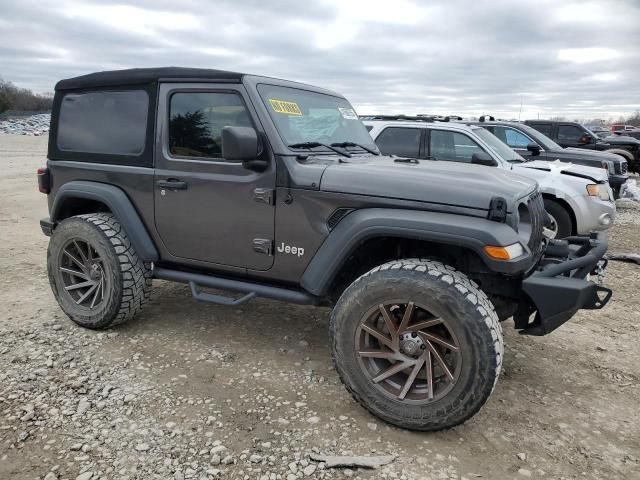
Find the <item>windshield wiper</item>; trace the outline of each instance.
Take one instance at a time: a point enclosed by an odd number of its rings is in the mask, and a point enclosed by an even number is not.
[[[288,145],[289,148],[293,148],[310,149],[318,147],[324,147],[329,149],[337,153],[349,157],[353,156],[345,150],[340,149],[333,145],[329,145],[319,142],[311,141],[307,141],[309,142],[304,142],[296,143]]]
[[[380,155],[380,153],[370,148],[360,144],[353,142],[349,141],[345,141],[343,142],[336,142],[331,144],[331,146],[338,147],[346,148],[347,147],[358,147],[374,155]]]

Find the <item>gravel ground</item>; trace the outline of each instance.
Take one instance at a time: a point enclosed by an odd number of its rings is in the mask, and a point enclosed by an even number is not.
[[[32,115],[12,117],[4,120],[0,120],[0,134],[5,133],[10,134],[39,136],[48,134],[51,117],[50,113],[41,113]]]
[[[235,479],[358,478],[413,479],[640,478],[640,390],[639,265],[611,261],[605,282],[615,290],[613,301],[602,311],[584,311],[552,335],[540,338],[517,336],[510,320],[504,325],[506,347],[503,372],[493,396],[478,415],[461,427],[434,434],[408,432],[385,425],[358,406],[342,387],[331,365],[327,344],[329,311],[257,299],[242,308],[207,305],[191,300],[187,286],[155,281],[154,299],[134,322],[101,333],[75,327],[61,312],[50,293],[45,270],[46,239],[39,230],[38,220],[46,215],[46,199],[35,189],[35,168],[44,165],[47,137],[0,135],[0,178],[3,182],[0,227],[0,479]],[[640,210],[635,202],[623,202],[611,238],[612,252],[639,252]],[[308,459],[310,453],[396,456],[394,462],[378,470],[330,469]]]

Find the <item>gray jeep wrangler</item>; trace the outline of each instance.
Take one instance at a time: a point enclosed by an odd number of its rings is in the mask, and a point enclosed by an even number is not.
[[[601,273],[607,244],[605,233],[550,242],[543,237],[544,203],[535,181],[480,165],[446,163],[382,156],[348,101],[334,92],[293,82],[217,70],[160,68],[102,72],[60,81],[56,87],[46,168],[38,170],[39,189],[47,194],[50,217],[41,221],[43,232],[51,237],[46,258],[51,288],[63,311],[76,323],[87,328],[107,328],[131,319],[149,298],[153,278],[187,283],[197,300],[235,306],[259,296],[302,304],[332,306],[330,337],[332,355],[339,377],[358,402],[385,421],[410,429],[437,430],[457,425],[474,415],[488,399],[499,375],[503,354],[501,321],[513,315],[516,329],[525,334],[545,335],[572,317],[577,310],[602,308],[612,292],[588,280],[589,273]],[[235,298],[224,296],[219,291],[240,293]]]

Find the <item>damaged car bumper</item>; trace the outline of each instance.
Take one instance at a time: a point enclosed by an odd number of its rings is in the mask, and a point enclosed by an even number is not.
[[[522,301],[514,317],[515,327],[522,334],[541,336],[548,334],[567,321],[580,309],[602,309],[612,297],[612,291],[590,280],[591,275],[597,275],[600,279],[606,266],[605,254],[608,246],[607,232],[598,232],[586,237],[569,237],[563,240],[552,240],[546,248],[544,265],[522,282],[522,288],[527,298]],[[530,317],[535,312],[534,320]]]

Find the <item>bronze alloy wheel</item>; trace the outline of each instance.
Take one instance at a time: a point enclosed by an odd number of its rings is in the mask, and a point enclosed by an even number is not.
[[[380,304],[367,312],[363,317],[356,331],[357,356],[361,369],[368,379],[385,395],[394,399],[413,404],[425,404],[433,402],[445,396],[454,386],[459,376],[462,364],[459,343],[444,319],[435,317],[423,305],[405,300],[395,300]]]
[[[103,261],[99,256],[96,250],[89,242],[76,238],[71,238],[60,251],[58,262],[58,269],[65,293],[69,296],[76,305],[87,308],[91,310],[98,307],[106,297],[108,289],[108,282]]]

